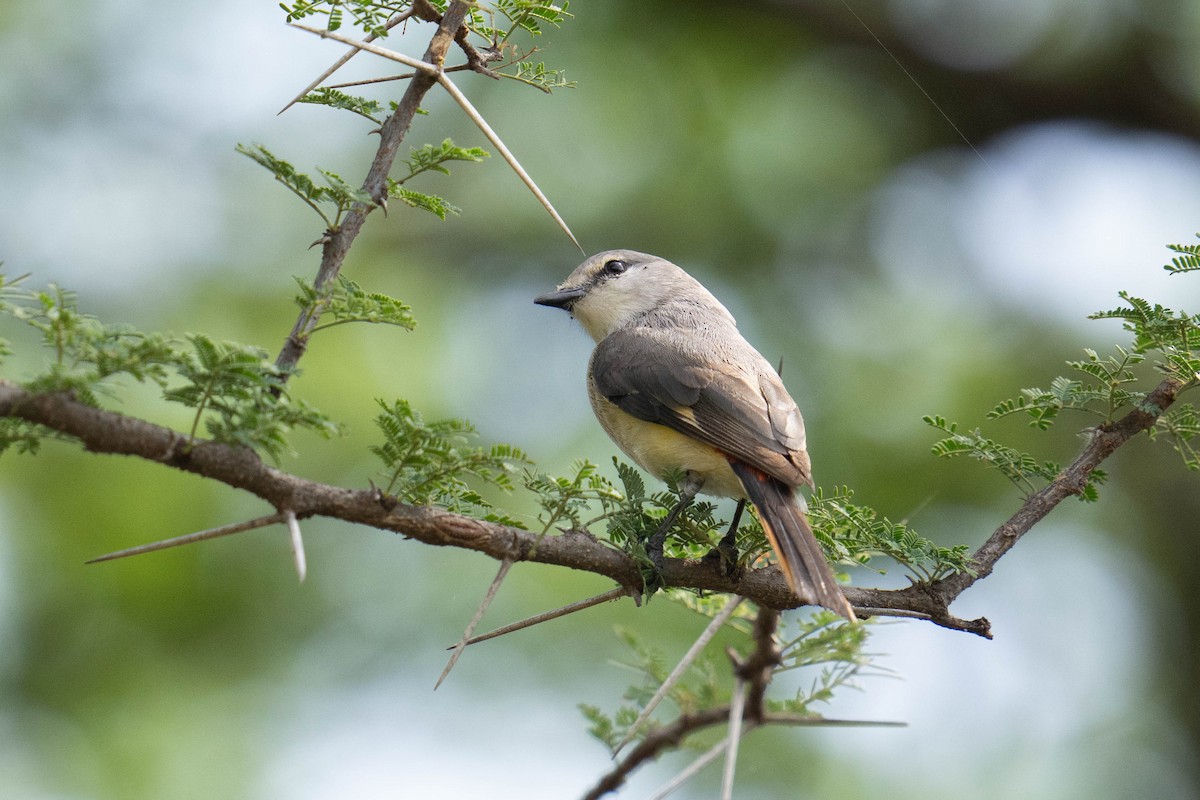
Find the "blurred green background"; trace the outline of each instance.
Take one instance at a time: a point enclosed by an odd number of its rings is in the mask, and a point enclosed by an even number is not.
[[[1164,244],[1200,231],[1200,8],[1191,0],[941,0],[778,3],[579,2],[570,26],[545,37],[543,57],[579,85],[552,95],[468,74],[457,79],[563,213],[589,252],[622,246],[658,253],[688,268],[723,300],[768,359],[785,358],[785,379],[806,414],[818,483],[855,487],[858,499],[944,543],[979,542],[1020,503],[998,474],[932,458],[928,412],[976,426],[994,403],[1064,372],[1063,361],[1125,340],[1116,323],[1085,321],[1125,289],[1178,309],[1200,307],[1200,280],[1163,274]],[[704,622],[667,602],[610,605],[470,649],[436,695],[431,686],[497,566],[479,555],[425,547],[382,532],[319,521],[305,523],[310,578],[298,586],[282,528],[89,568],[82,561],[103,552],[267,513],[261,502],[183,474],[51,443],[40,456],[0,459],[0,798],[560,798],[577,796],[612,764],[574,707],[581,701],[613,710],[628,679],[614,625],[629,626],[677,656]],[[79,290],[84,308],[110,321],[255,343],[276,352],[294,318],[292,276],[315,273],[319,221],[233,146],[259,141],[306,171],[317,164],[358,182],[376,142],[359,119],[315,106],[274,113],[343,48],[286,28],[276,4],[192,1],[0,3],[0,256],[7,272]],[[995,642],[910,622],[879,625],[871,648],[900,680],[869,679],[824,710],[831,716],[908,721],[907,729],[759,731],[748,740],[738,771],[739,797],[855,798],[1196,798],[1199,731],[1196,560],[1200,491],[1168,446],[1140,440],[1117,453],[1099,505],[1067,504],[1036,530],[954,609],[993,620]],[[582,388],[589,343],[566,317],[530,303],[581,259],[498,158],[419,184],[464,208],[446,223],[404,208],[373,216],[345,267],[349,278],[412,303],[420,324],[413,333],[348,326],[317,336],[295,390],[351,428],[340,441],[300,437],[285,468],[318,480],[363,487],[372,474],[374,398],[408,397],[427,417],[462,416],[477,422],[485,441],[511,441],[552,472],[583,456],[605,465],[615,451],[592,420]],[[608,588],[593,576],[518,564],[482,625],[489,628]],[[1035,436],[1016,418],[984,429],[1045,459],[1070,459],[1082,419]],[[431,95],[408,140],[485,144],[447,99]],[[678,753],[639,773],[621,796],[644,797],[686,763]],[[180,426],[182,419],[135,386],[124,410]],[[23,352],[3,367],[10,380],[32,372],[38,353]],[[357,58],[345,78],[394,73],[392,66]],[[419,54],[430,33],[421,27],[391,45]],[[716,769],[677,795],[713,797]],[[865,584],[899,584],[894,574],[855,576]],[[534,513],[520,495],[505,501],[514,514]]]

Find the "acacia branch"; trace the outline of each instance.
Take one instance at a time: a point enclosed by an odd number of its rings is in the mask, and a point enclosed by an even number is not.
[[[326,232],[320,241],[322,245],[322,259],[313,286],[319,299],[301,311],[276,360],[276,364],[286,375],[292,371],[306,350],[309,335],[317,324],[328,300],[327,295],[334,285],[351,246],[359,234],[367,217],[387,197],[387,177],[424,96],[437,82],[437,77],[426,72],[420,72],[413,76],[396,110],[379,129],[379,146],[361,188],[374,202],[355,203],[337,228]],[[462,0],[454,0],[439,21],[439,26],[423,57],[424,61],[437,67],[441,66],[468,14],[470,5]]]
[[[221,482],[256,495],[282,513],[290,510],[299,519],[320,515],[396,532],[430,545],[458,547],[478,551],[498,560],[532,561],[603,575],[636,595],[643,588],[639,566],[633,559],[580,530],[549,537],[431,507],[402,504],[375,489],[350,489],[307,480],[270,466],[249,448],[198,440],[154,423],[81,403],[66,393],[37,393],[0,379],[0,416],[24,419],[80,441],[90,452],[134,456]],[[923,618],[948,628],[991,637],[987,619],[962,620],[949,613],[949,606],[962,592],[991,573],[999,559],[1056,505],[1082,491],[1088,477],[1103,460],[1139,433],[1150,429],[1185,386],[1177,378],[1167,378],[1136,408],[1117,421],[1098,427],[1078,457],[1043,489],[1029,496],[1018,510],[995,531],[973,556],[974,575],[957,574],[930,584],[917,584],[898,590],[846,587],[847,600],[864,616],[889,615]],[[661,574],[665,585],[738,594],[768,609],[783,610],[805,604],[791,593],[777,566],[751,570],[733,579],[704,561],[667,558]]]

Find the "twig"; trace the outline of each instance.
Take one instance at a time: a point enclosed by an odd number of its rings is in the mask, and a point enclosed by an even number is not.
[[[735,687],[730,705],[729,720],[729,728],[720,796],[721,800],[732,800],[733,785],[737,759],[743,726],[743,712],[746,699],[747,683],[739,678],[735,683]]]
[[[608,591],[590,598],[578,601],[559,608],[532,616],[525,619],[502,626],[487,633],[475,636],[463,642],[463,647],[478,643],[564,616],[607,602],[621,598],[630,594],[630,590],[625,587],[617,587]]]
[[[480,620],[493,600],[497,592],[513,563],[511,559],[506,558],[502,563],[497,573],[476,612],[468,624],[461,638],[444,669],[435,684],[434,691],[438,688],[451,671],[461,655]]]
[[[849,728],[868,727],[907,727],[909,723],[898,721],[876,720],[855,720],[831,718],[826,718],[819,715],[800,715],[780,712],[765,715],[762,719],[762,724],[807,727],[845,727]]]
[[[565,221],[528,173],[488,123],[440,67],[408,56],[401,53],[347,37],[337,33],[292,23],[291,26],[319,36],[337,41],[403,64],[434,78],[451,96],[500,154],[534,196],[581,252],[585,252]]]
[[[630,726],[622,740],[617,744],[613,751],[614,757],[634,738],[659,704],[666,696],[720,629],[730,618],[745,598],[739,596],[730,599],[723,610],[714,617],[647,703],[634,723]]]
[[[1159,418],[1174,402],[1185,383],[1175,378],[1166,378],[1136,407],[1120,419],[1099,427],[1074,461],[1046,486],[1029,496],[1018,511],[996,530],[971,558],[975,574],[958,573],[937,582],[931,587],[945,599],[947,605],[973,584],[991,573],[996,563],[1036,524],[1065,499],[1079,495],[1087,484],[1090,476],[1099,464],[1133,436],[1154,426]]]
[[[690,714],[681,715],[672,722],[651,732],[589,790],[582,800],[595,800],[623,785],[627,777],[645,761],[658,756],[662,750],[678,747],[686,736],[695,731],[727,721],[728,706],[721,706]]]
[[[356,48],[352,48],[306,87],[280,110],[277,114],[282,114],[312,91],[361,51]],[[385,30],[389,30],[413,15],[413,9],[408,10],[394,15],[384,23]],[[370,42],[378,38],[378,34],[372,33],[366,37],[365,41]]]
[[[235,534],[283,522],[287,519],[287,515],[278,513],[243,522],[231,524],[137,546],[95,557],[84,563],[91,564],[124,558]]]
[[[779,611],[760,606],[756,616],[752,635],[755,646],[750,655],[743,660],[731,649],[729,654],[736,676],[748,684],[747,715],[757,721],[765,716],[765,696],[767,687],[774,675],[775,671],[782,663],[782,651],[776,636],[781,615]]]
[[[307,571],[305,551],[300,527],[295,513],[290,509],[285,511],[285,517],[290,536],[290,541],[294,564],[301,584],[305,581]]]
[[[723,753],[727,753],[730,742],[730,738],[726,737],[694,760],[654,793],[648,800],[662,800],[683,786],[707,766],[714,761]]]

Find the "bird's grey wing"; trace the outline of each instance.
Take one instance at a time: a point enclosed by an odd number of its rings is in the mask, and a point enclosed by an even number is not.
[[[694,339],[681,346],[678,331],[664,331],[647,328],[630,328],[613,333],[598,344],[592,358],[592,372],[597,391],[622,410],[642,420],[662,424],[708,444],[791,485],[810,482],[803,424],[799,411],[779,379],[758,353],[738,337],[746,352],[707,351],[694,345]]]

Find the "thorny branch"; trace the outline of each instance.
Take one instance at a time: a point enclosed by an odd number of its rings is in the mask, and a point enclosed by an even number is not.
[[[320,241],[322,248],[321,263],[313,285],[319,297],[323,297],[334,285],[351,246],[360,232],[367,217],[387,196],[387,178],[406,135],[425,95],[437,82],[437,77],[421,72],[413,76],[396,110],[379,129],[380,143],[362,187],[363,191],[378,203],[356,203],[336,230],[327,231]],[[309,335],[317,324],[324,309],[323,301],[318,299],[313,305],[301,311],[275,363],[286,373],[292,371],[306,350]],[[437,66],[441,66],[451,45],[457,38],[469,11],[470,4],[461,0],[454,0],[438,22],[439,26],[423,57],[424,61]]]
[[[0,379],[0,416],[19,417],[79,440],[90,452],[135,456],[225,483],[261,498],[282,513],[291,510],[297,519],[324,516],[393,531],[431,545],[459,547],[482,552],[496,559],[528,560],[597,573],[637,594],[643,582],[635,560],[579,530],[548,537],[435,508],[398,503],[373,489],[351,489],[310,481],[265,464],[251,449],[198,440],[192,441],[184,434],[143,420],[84,404],[64,393],[36,393]],[[1136,435],[1150,428],[1173,403],[1184,385],[1176,378],[1166,378],[1141,403],[1120,419],[1096,429],[1078,457],[1043,489],[1029,496],[972,556],[974,575],[957,574],[930,584],[914,584],[901,590],[846,587],[845,595],[861,616],[900,616],[926,619],[941,626],[991,637],[987,619],[963,620],[950,613],[949,605],[970,586],[991,573],[999,559],[1058,504],[1079,492],[1100,463]],[[665,585],[738,594],[765,608],[781,610],[805,604],[790,592],[777,566],[753,570],[731,579],[711,565],[697,560],[667,559],[662,574]]]

